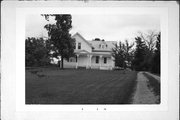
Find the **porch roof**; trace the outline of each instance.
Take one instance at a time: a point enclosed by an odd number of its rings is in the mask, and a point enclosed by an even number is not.
[[[87,55],[91,53],[85,50],[75,50],[74,52],[77,54],[87,54]]]
[[[112,56],[111,53],[112,52],[91,52],[91,53],[85,50],[76,50],[75,53],[81,55],[87,55],[98,56],[102,56],[100,55],[108,57]]]
[[[112,52],[93,52],[90,54],[96,56],[96,55],[100,56],[100,55],[108,57],[112,56],[111,53]]]

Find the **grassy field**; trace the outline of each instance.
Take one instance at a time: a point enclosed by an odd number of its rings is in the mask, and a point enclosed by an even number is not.
[[[159,96],[159,99],[157,103],[159,104],[160,102],[160,83],[157,81],[159,80],[157,80],[153,77],[146,73],[142,73],[148,78],[149,82],[148,80],[148,87],[150,87],[153,91],[156,96]]]
[[[132,94],[134,90],[136,83],[136,79],[137,73],[133,71],[116,71],[94,70],[81,70],[69,69],[61,70],[57,68],[35,68],[33,69],[26,69],[26,104],[126,104],[130,103]]]

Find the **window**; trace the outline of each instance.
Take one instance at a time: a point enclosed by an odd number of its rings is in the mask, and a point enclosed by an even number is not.
[[[75,61],[74,58],[70,57],[72,58],[68,58],[67,61],[70,62],[74,62]]]
[[[96,56],[96,63],[99,63],[99,56]]]
[[[107,58],[105,56],[104,60],[104,64],[108,63],[107,62]]]
[[[70,58],[70,62],[73,62],[73,58]]]
[[[104,45],[102,45],[103,50],[104,49]]]
[[[104,49],[108,47],[108,45],[106,44],[99,44],[99,48],[100,48]]]
[[[78,49],[81,49],[81,43],[78,43]]]

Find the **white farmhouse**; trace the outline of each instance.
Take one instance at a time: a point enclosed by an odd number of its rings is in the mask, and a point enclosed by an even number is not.
[[[88,69],[102,69],[111,70],[114,68],[115,64],[113,58],[111,54],[112,53],[112,49],[116,43],[116,41],[106,41],[97,39],[90,41],[85,40],[79,33],[75,33],[77,34],[73,35],[73,38],[75,38],[76,46],[75,51],[76,57],[72,57],[67,61],[68,60],[64,60],[64,68],[83,68],[81,67]]]

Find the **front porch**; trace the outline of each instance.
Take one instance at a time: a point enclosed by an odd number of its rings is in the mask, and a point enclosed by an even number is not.
[[[67,68],[74,68],[78,69],[79,68],[94,69],[108,70],[112,70],[114,66],[114,64],[113,57],[111,55],[103,54],[105,55],[91,54],[84,54],[80,53],[82,54],[76,54],[76,57],[71,57],[69,60],[69,61],[64,62],[64,66]]]

